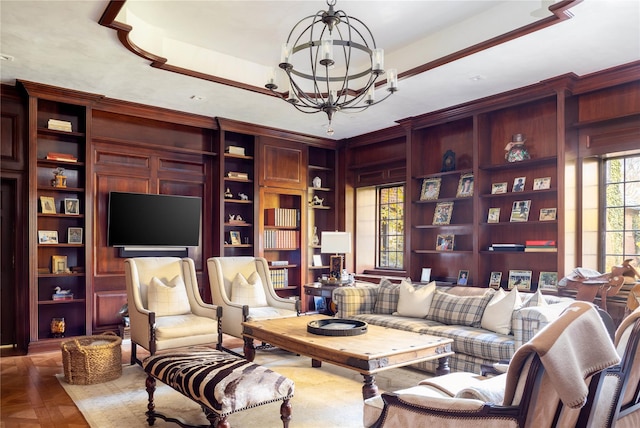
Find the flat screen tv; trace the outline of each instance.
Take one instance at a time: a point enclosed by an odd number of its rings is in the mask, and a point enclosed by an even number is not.
[[[108,245],[115,247],[194,247],[199,245],[201,217],[201,198],[197,197],[119,192],[110,192],[108,208]]]

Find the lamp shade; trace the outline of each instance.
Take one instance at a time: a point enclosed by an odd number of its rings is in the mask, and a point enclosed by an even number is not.
[[[321,237],[321,253],[332,253],[336,254],[345,253],[351,253],[351,232],[322,232]]]

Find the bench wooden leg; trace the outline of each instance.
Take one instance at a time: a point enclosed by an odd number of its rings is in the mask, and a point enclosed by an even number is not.
[[[292,410],[291,406],[290,401],[289,399],[285,399],[280,407],[281,419],[283,422],[283,426],[284,428],[288,428],[290,420],[291,420]]]
[[[227,419],[226,415],[225,417],[220,418],[218,421],[218,423],[215,428],[231,428],[231,426]],[[212,426],[213,428],[213,425]]]
[[[449,361],[449,357],[443,357],[438,359],[438,365],[436,369],[436,375],[439,376],[445,375],[450,373]]]
[[[155,378],[148,374],[146,381],[146,390],[148,393],[148,411],[146,412],[148,425],[153,427],[155,420],[155,413],[154,394],[156,386],[156,382]]]

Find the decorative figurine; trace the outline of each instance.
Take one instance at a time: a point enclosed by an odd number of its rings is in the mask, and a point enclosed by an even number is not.
[[[51,181],[52,187],[57,188],[64,188],[68,187],[66,182],[67,178],[64,174],[64,169],[60,167],[58,167],[53,171],[54,177],[55,178]]]
[[[60,338],[64,337],[65,329],[66,331],[66,326],[65,319],[60,317],[61,318],[52,318],[50,326],[51,333],[52,337],[56,338]]]
[[[529,153],[525,147],[524,144],[526,140],[525,136],[522,134],[513,134],[511,141],[505,147],[506,152],[505,159],[509,162],[517,162],[525,160],[530,159]]]
[[[247,195],[243,193],[239,193],[238,195],[241,201],[242,200],[248,200],[248,196]]]
[[[317,176],[313,179],[312,183],[314,188],[320,188],[322,187],[321,182],[321,178]]]
[[[452,171],[456,169],[455,153],[451,150],[447,150],[444,155],[443,158],[441,173],[442,172]]]
[[[316,195],[314,195],[311,203],[315,206],[322,206],[323,204],[324,199],[322,198],[320,198]]]
[[[313,231],[312,241],[312,245],[317,246],[319,245],[320,241],[320,240],[317,233],[317,227],[314,226]]]
[[[228,187],[227,187],[225,192],[224,195],[225,198],[233,198],[233,195]]]

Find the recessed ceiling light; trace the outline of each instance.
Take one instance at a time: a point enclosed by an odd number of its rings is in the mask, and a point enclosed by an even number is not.
[[[16,58],[10,55],[4,54],[0,54],[0,60],[5,61],[14,61],[15,59]]]
[[[195,101],[203,101],[207,99],[203,96],[195,95],[193,95],[189,98]]]
[[[485,78],[484,76],[480,75],[475,75],[468,78],[470,79],[470,80],[475,82],[477,81],[484,80]]]

